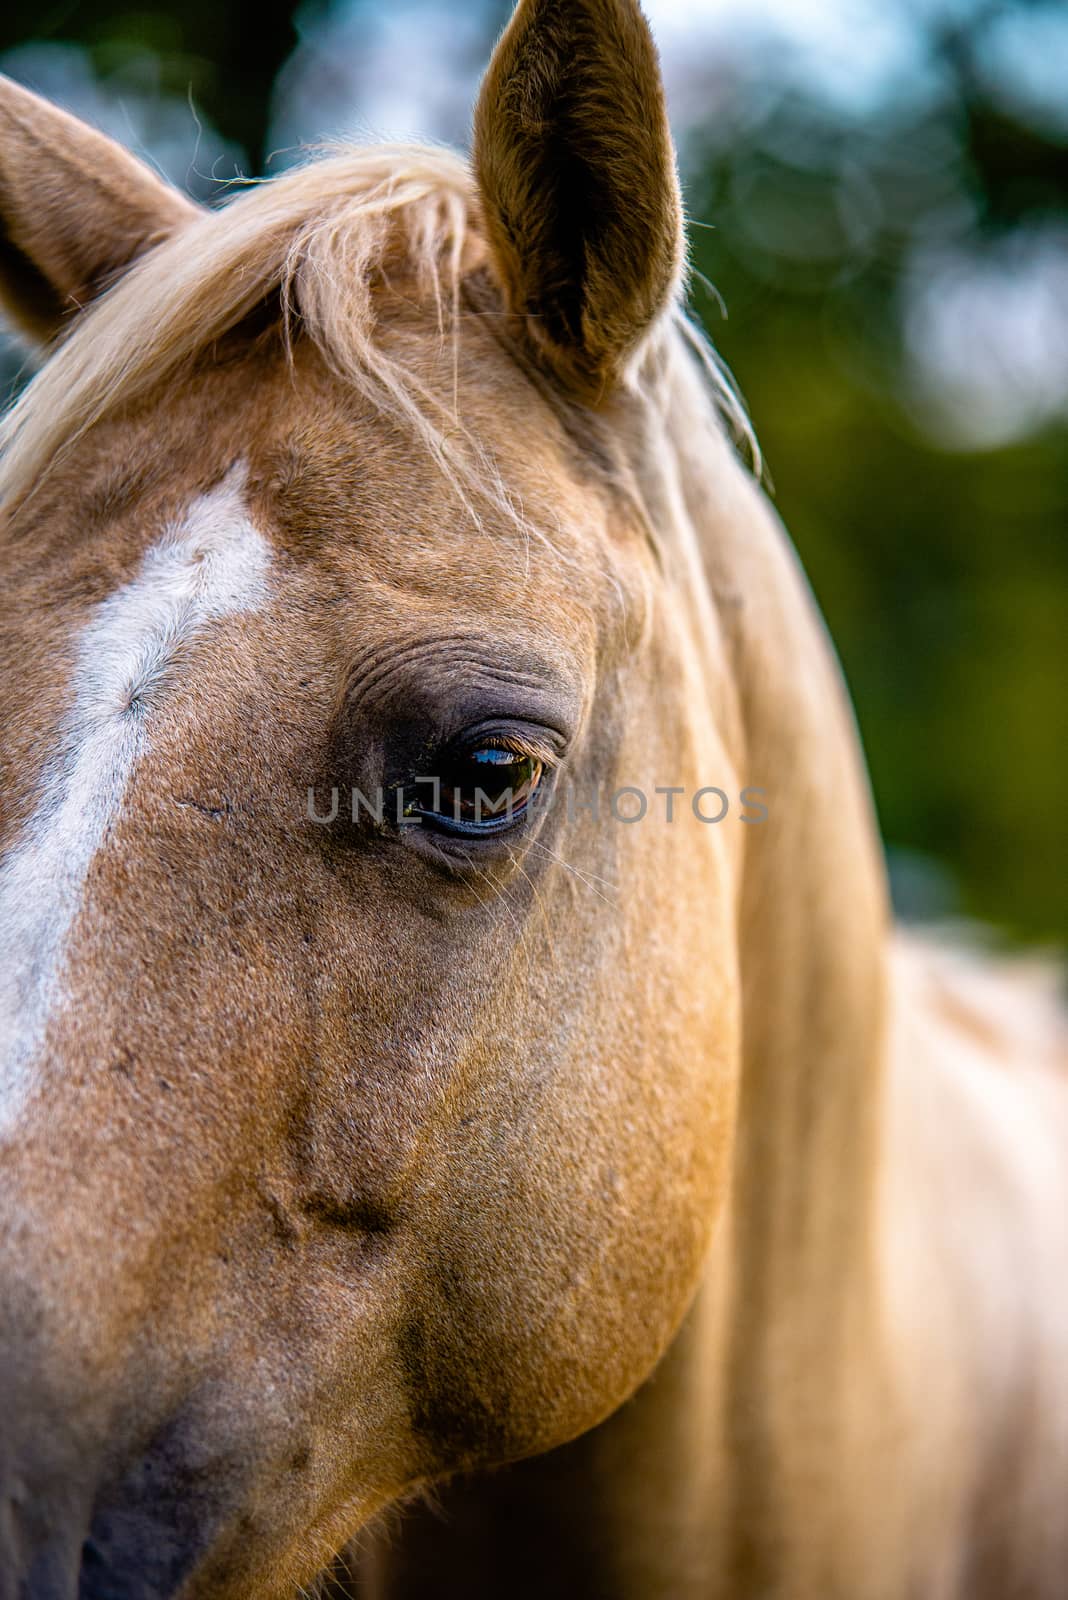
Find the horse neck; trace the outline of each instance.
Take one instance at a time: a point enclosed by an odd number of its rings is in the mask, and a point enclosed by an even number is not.
[[[763,1524],[760,1545],[768,1557],[767,1523],[778,1483],[780,1519],[812,1518],[820,1483],[833,1503],[860,1456],[872,1454],[873,1412],[882,1409],[885,1386],[881,1355],[885,1335],[879,1235],[887,929],[885,881],[857,734],[835,658],[789,542],[766,500],[736,459],[712,410],[703,379],[680,347],[668,363],[666,401],[659,415],[657,513],[671,524],[666,551],[700,599],[693,626],[717,631],[716,658],[726,660],[732,681],[732,753],[743,782],[765,788],[768,823],[746,830],[736,918],[743,1005],[741,1080],[732,1195],[712,1273],[719,1299],[721,1424],[732,1467],[737,1558],[755,1584],[775,1575],[748,1570],[746,1489]]]

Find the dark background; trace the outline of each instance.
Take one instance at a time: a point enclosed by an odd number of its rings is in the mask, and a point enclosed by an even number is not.
[[[1068,924],[1065,644],[1068,627],[1068,6],[969,0],[777,0],[650,0],[681,145],[695,263],[722,301],[697,282],[693,297],[749,402],[776,494],[836,639],[857,704],[900,909],[910,917],[983,919],[1010,940],[1063,940]],[[338,0],[295,7],[286,0],[182,0],[130,9],[115,0],[6,0],[0,25],[0,67],[108,128],[202,198],[211,199],[238,175],[278,170],[303,142],[359,128],[464,139],[471,94],[508,0]]]

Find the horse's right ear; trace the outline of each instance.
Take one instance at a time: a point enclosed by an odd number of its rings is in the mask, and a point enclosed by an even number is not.
[[[676,293],[684,255],[681,203],[657,53],[637,0],[521,0],[490,64],[475,114],[474,161],[489,242],[506,303],[537,350],[571,388],[594,401],[620,380],[642,336]]]
[[[16,325],[37,341],[46,342],[143,252],[199,214],[198,207],[167,185],[117,143],[9,79],[0,77],[0,304]]]

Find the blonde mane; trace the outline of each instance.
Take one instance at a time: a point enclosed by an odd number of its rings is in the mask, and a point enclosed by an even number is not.
[[[251,185],[152,250],[91,307],[0,423],[0,501],[10,502],[30,493],[51,462],[107,414],[139,399],[186,366],[272,294],[280,293],[286,341],[296,326],[312,339],[334,372],[420,440],[476,516],[470,497],[486,498],[517,515],[499,476],[448,406],[409,367],[388,354],[377,336],[376,288],[398,267],[414,278],[421,298],[434,307],[441,338],[457,337],[461,285],[488,255],[468,162],[449,150],[418,146],[381,145],[330,152],[281,176]],[[707,373],[714,399],[737,437],[746,441],[756,461],[755,441],[734,387],[715,353],[678,307],[673,306],[645,341],[651,351],[677,327]]]

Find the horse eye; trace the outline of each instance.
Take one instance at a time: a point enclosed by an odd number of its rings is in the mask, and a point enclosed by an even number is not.
[[[436,794],[432,797],[422,789],[419,800],[406,808],[406,814],[448,832],[477,835],[501,832],[519,822],[528,809],[545,773],[545,763],[535,756],[502,745],[484,744],[451,752],[441,764]]]

